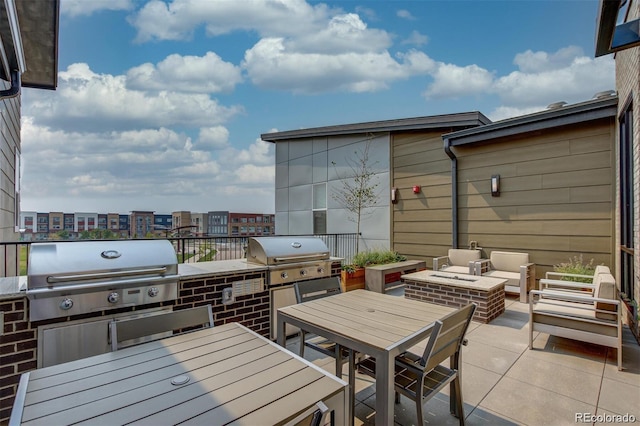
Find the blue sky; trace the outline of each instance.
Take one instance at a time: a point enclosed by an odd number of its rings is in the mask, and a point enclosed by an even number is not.
[[[61,0],[58,89],[54,91],[23,90],[22,145],[22,211],[119,212],[150,210],[165,214],[176,210],[274,212],[274,146],[259,140],[262,133],[320,126],[481,110],[494,121],[537,111],[558,100],[573,103],[590,99],[597,92],[615,88],[615,70],[612,56],[593,58],[597,0],[472,1],[388,0],[307,1],[301,0]]]

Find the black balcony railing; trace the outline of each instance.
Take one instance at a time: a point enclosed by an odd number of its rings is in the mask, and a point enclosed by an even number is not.
[[[168,239],[173,244],[179,263],[193,263],[200,262],[239,259],[244,258],[247,241],[247,237],[169,237]],[[27,275],[29,253],[31,245],[49,242],[45,240],[33,242],[26,241],[12,242],[0,242],[0,277]],[[316,237],[323,240],[327,246],[332,257],[344,258],[348,264],[356,250],[357,234],[333,234],[303,235]],[[77,241],[91,241],[89,240],[73,240]],[[57,239],[56,242],[64,242]]]

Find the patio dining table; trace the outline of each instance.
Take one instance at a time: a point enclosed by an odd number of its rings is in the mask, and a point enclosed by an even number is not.
[[[9,425],[28,424],[61,425],[78,423],[118,425],[132,423],[137,425],[198,424],[216,425],[229,424],[250,425],[295,423],[312,415],[319,406],[326,412],[333,411],[336,424],[343,425],[348,422],[347,383],[237,323],[230,323],[221,326],[179,335],[113,352],[28,372],[22,376]]]
[[[286,325],[290,324],[333,341],[345,347],[375,357],[377,365],[376,386],[376,405],[375,424],[380,425],[392,425],[394,421],[394,371],[395,357],[427,338],[435,321],[454,311],[454,308],[363,290],[355,290],[278,309],[278,343],[284,346],[286,342]],[[353,412],[353,363],[350,361],[350,407]]]

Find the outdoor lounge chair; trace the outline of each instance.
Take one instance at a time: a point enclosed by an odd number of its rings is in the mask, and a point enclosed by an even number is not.
[[[435,322],[426,347],[422,356],[407,352],[396,357],[394,378],[397,404],[400,393],[416,402],[417,422],[418,426],[423,424],[423,416],[422,405],[439,393],[448,383],[453,383],[453,387],[450,397],[452,412],[458,418],[461,425],[465,423],[460,370],[461,362],[460,356],[461,345],[466,344],[464,337],[476,307],[476,304],[469,304]],[[367,358],[358,364],[359,371],[372,377],[376,376],[376,363],[374,358]],[[449,369],[441,364],[448,358],[452,358]]]
[[[340,277],[332,277],[330,278],[318,279],[305,281],[295,282],[294,285],[297,303],[301,303],[318,299],[341,293]],[[348,350],[335,343],[320,336],[315,336],[307,340],[307,332],[301,329],[300,334],[300,348],[299,353],[300,357],[304,357],[304,351],[306,346],[335,359],[336,376],[341,377],[343,364],[349,361],[349,354]]]
[[[144,339],[145,342],[177,334],[172,331],[179,330],[192,331],[196,329],[213,327],[213,320],[211,304],[194,308],[173,311],[152,315],[120,320],[114,319],[109,324],[109,328],[112,352],[137,343],[139,339]],[[123,346],[122,342],[127,342]]]
[[[529,291],[535,288],[535,264],[529,262],[529,253],[494,251],[490,255],[490,259],[482,259],[475,262],[475,275],[506,279],[505,288],[505,293],[514,293],[519,295],[520,302],[526,303]]]
[[[448,249],[448,256],[435,257],[433,260],[433,271],[440,271],[464,274],[474,274],[474,262],[481,259],[481,251],[478,249]]]
[[[544,279],[540,279],[539,284],[540,290],[550,290],[563,291],[592,296],[596,286],[595,282],[597,275],[602,273],[606,274],[610,274],[610,270],[609,267],[602,265],[597,265],[594,271],[594,275],[575,274],[558,272],[547,272]],[[590,280],[590,282],[585,282],[586,280]]]
[[[622,370],[622,328],[620,302],[614,277],[610,274],[602,273],[595,275],[594,281],[595,289],[593,295],[581,295],[570,292],[564,292],[553,289],[549,290],[534,290],[530,292],[529,349],[533,349],[533,332],[537,331],[557,336],[616,348],[618,369]]]

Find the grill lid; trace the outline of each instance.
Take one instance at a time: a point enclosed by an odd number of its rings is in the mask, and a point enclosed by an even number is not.
[[[330,259],[330,252],[326,245],[321,239],[314,237],[277,236],[279,237],[251,237],[248,239],[247,256],[247,261],[264,265],[277,265]]]
[[[44,243],[32,244],[29,255],[28,272],[28,292],[38,289],[87,285],[101,283],[115,283],[150,278],[177,277],[177,260],[174,248],[168,240],[128,240],[126,241],[95,241]]]

